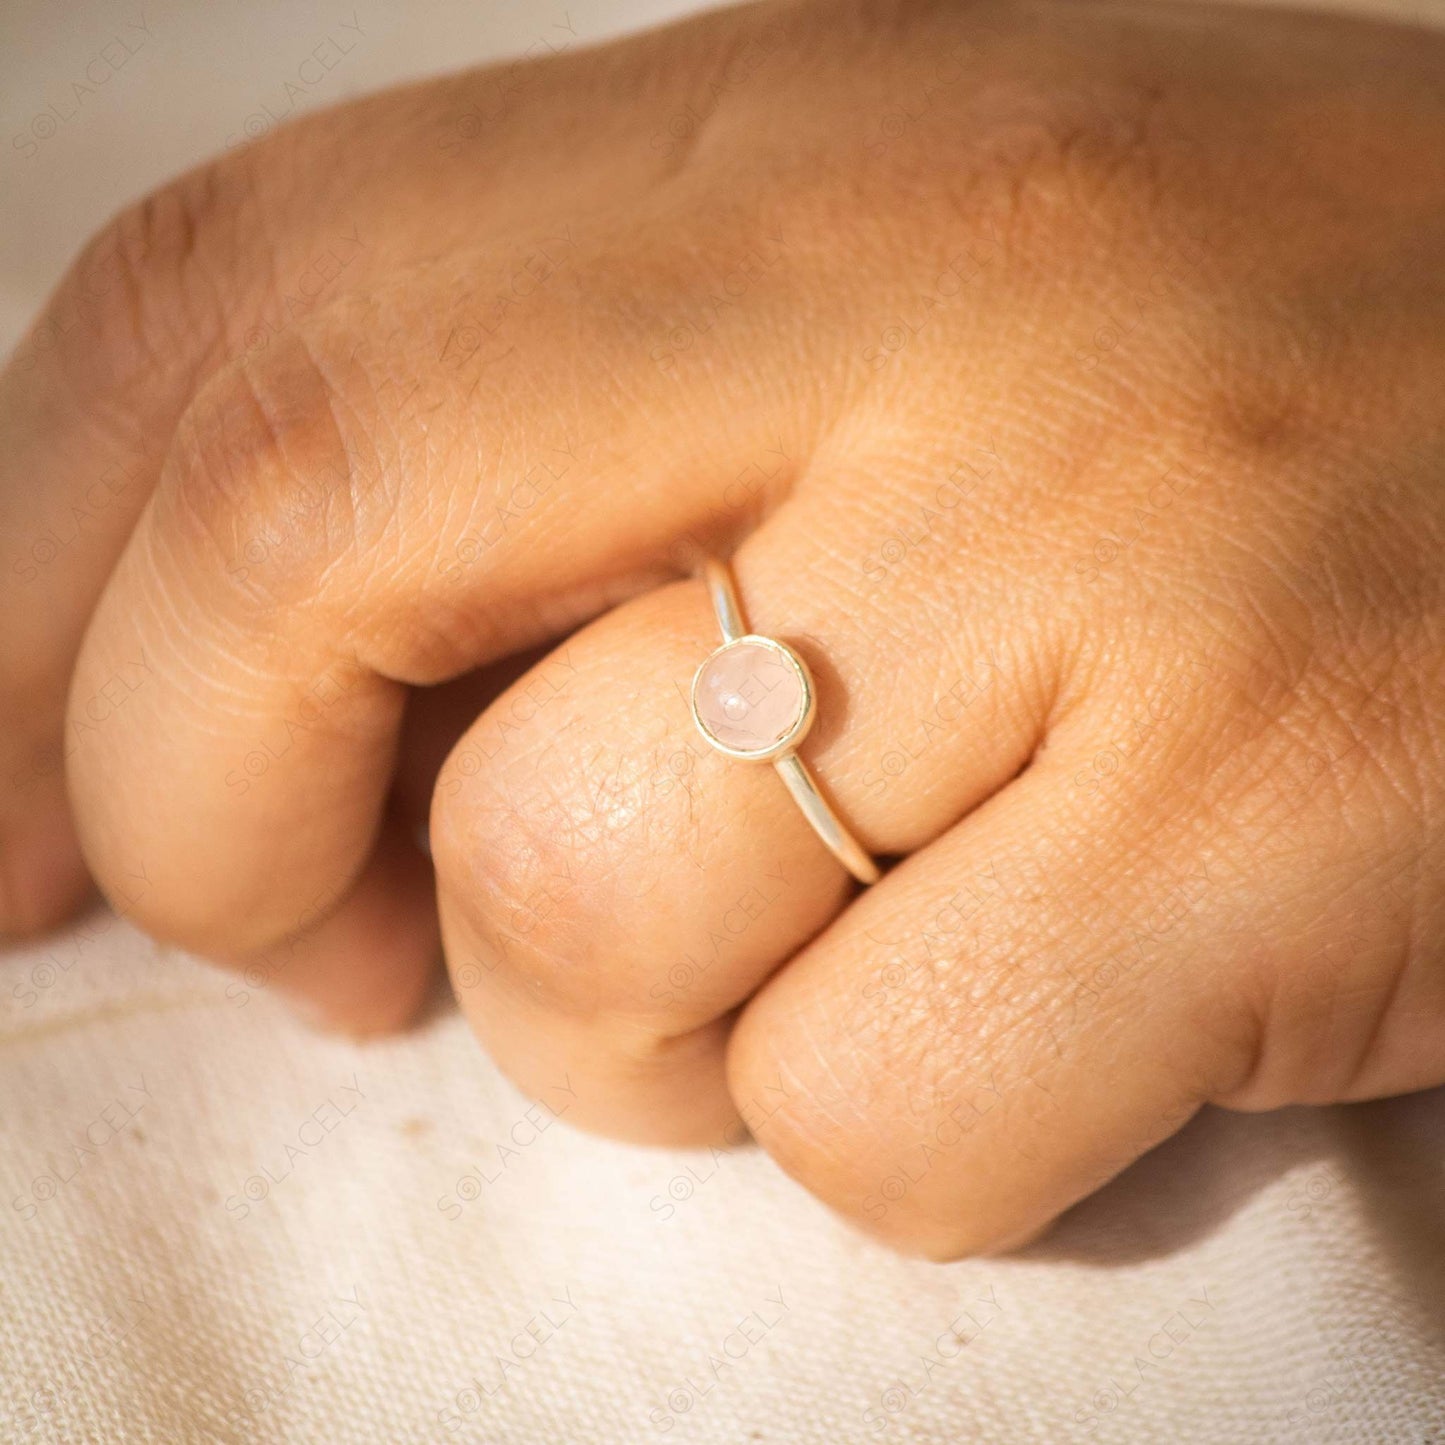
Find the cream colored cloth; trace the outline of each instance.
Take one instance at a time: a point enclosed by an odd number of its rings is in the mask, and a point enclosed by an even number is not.
[[[668,1153],[614,1145],[569,1130],[567,1076],[527,1100],[500,1078],[449,1006],[413,1036],[366,1047],[317,1037],[290,1020],[263,977],[237,981],[156,946],[102,914],[70,935],[7,960],[0,1028],[0,1438],[54,1441],[475,1442],[775,1442],[814,1445],[866,1440],[1028,1442],[1445,1441],[1445,1091],[1362,1107],[1247,1117],[1211,1112],[1067,1217],[1049,1242],[1016,1259],[939,1266],[896,1259],[836,1222],[754,1149]]]
[[[529,1100],[501,1080],[449,1004],[413,1035],[367,1048],[313,1036],[291,1021],[264,977],[236,980],[156,947],[105,914],[0,962],[0,1439],[64,1442],[577,1442],[1068,1442],[1445,1442],[1445,1091],[1362,1107],[1244,1117],[1210,1112],[1067,1218],[1049,1241],[1017,1259],[938,1266],[898,1260],[842,1227],[755,1151],[667,1153],[611,1145],[570,1131],[566,1075]],[[454,4],[240,7],[11,3],[0,9],[0,81],[9,132],[37,140],[33,154],[7,143],[0,167],[0,325],[12,340],[73,245],[123,199],[277,114],[489,53],[586,38],[665,13],[638,5],[498,6],[489,14]],[[110,76],[72,110],[64,86],[103,53]],[[292,96],[300,59],[329,37],[336,63]]]

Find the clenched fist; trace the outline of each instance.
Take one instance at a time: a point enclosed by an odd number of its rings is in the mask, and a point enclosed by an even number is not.
[[[1241,1110],[1377,1096],[1445,1082],[1445,41],[1428,33],[1316,17],[1137,5],[804,2],[741,7],[621,43],[404,88],[282,128],[151,195],[89,245],[3,375],[0,908],[11,932],[51,925],[79,903],[89,877],[147,930],[277,985],[352,1032],[398,1027],[417,1011],[441,942],[460,1002],[485,1046],[524,1089],[567,1075],[574,1122],[641,1140],[718,1143],[751,1134],[812,1191],[902,1247],[944,1257],[1017,1243],[1212,1102]],[[749,624],[807,662],[818,710],[800,755],[884,877],[860,891],[770,769],[710,749],[688,708],[693,672],[720,640],[699,563],[729,554]]]

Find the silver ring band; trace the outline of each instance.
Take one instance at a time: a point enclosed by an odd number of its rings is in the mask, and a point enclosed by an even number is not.
[[[690,695],[693,720],[706,742],[726,755],[740,759],[772,762],[803,814],[821,840],[852,875],[867,886],[881,877],[878,866],[839,819],[796,750],[813,723],[817,699],[811,674],[800,656],[778,640],[749,632],[728,563],[708,557],[703,572],[724,642],[696,670]]]

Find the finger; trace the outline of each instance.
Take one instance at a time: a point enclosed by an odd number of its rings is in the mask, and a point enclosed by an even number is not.
[[[737,1122],[728,1108],[723,1066],[729,1014],[846,904],[852,881],[812,831],[773,769],[721,757],[696,732],[687,701],[692,674],[721,638],[702,584],[692,580],[650,593],[596,620],[483,714],[442,771],[432,813],[446,953],[464,1010],[492,1054],[525,1090],[564,1064],[579,1085],[573,1122],[632,1136],[683,1141]],[[901,854],[926,844],[1019,771],[1031,754],[1068,670],[1054,659],[1061,608],[1031,610],[998,584],[1015,568],[1007,542],[984,548],[981,533],[999,525],[995,507],[951,519],[953,552],[938,538],[927,566],[869,569],[891,531],[865,499],[884,477],[901,514],[913,515],[910,493],[954,501],[969,477],[1009,488],[1001,458],[969,436],[939,434],[912,459],[917,475],[899,476],[896,456],[861,450],[856,437],[815,454],[792,499],[742,545],[734,567],[751,628],[795,644],[816,676],[819,722],[801,749],[828,795],[871,853]],[[946,607],[962,621],[945,632],[931,622]],[[1022,525],[999,529],[1005,538],[1031,535]],[[828,479],[815,498],[810,478]]]
[[[10,878],[8,912],[0,915],[0,927],[26,931],[63,917],[84,885],[85,873],[64,797],[63,720],[67,687],[83,633],[103,586],[150,493],[178,418],[199,385],[229,358],[265,349],[279,322],[330,289],[363,283],[383,248],[380,223],[366,232],[337,212],[302,205],[270,183],[281,151],[299,149],[288,142],[229,157],[181,177],[114,218],[80,254],[0,376],[0,428],[8,442],[0,467],[0,533],[9,543],[0,578],[0,597],[9,620],[0,647],[0,874]]]
[[[398,747],[398,758],[392,790],[392,802],[415,836],[426,841],[431,802],[444,761],[481,712],[546,653],[544,649],[533,649],[511,655],[497,663],[465,674],[449,682],[409,691]]]
[[[285,328],[341,293],[366,287],[408,259],[475,244],[479,214],[492,232],[541,230],[603,187],[609,204],[650,183],[666,161],[639,140],[651,114],[616,118],[621,134],[556,135],[544,116],[576,78],[570,56],[561,64],[491,67],[399,97],[378,96],[320,113],[242,148],[248,129],[220,159],[176,180],[118,216],[83,250],[0,375],[0,538],[0,605],[7,619],[0,645],[0,933],[33,931],[65,916],[87,885],[65,798],[63,722],[67,684],[92,609],[156,479],[178,418],[200,385],[228,360],[263,355]],[[635,168],[616,164],[617,152],[642,158]],[[469,127],[485,115],[485,135]]]
[[[86,877],[65,806],[61,733],[66,688],[82,632],[106,578],[152,486],[160,450],[198,374],[223,344],[221,317],[259,294],[268,260],[260,254],[246,261],[211,236],[232,236],[201,213],[221,205],[198,177],[190,177],[121,216],[85,250],[0,376],[0,429],[7,441],[0,467],[0,534],[8,540],[0,589],[7,621],[0,643],[0,779],[0,871],[8,880],[0,930],[28,931],[61,918],[78,899]]]
[[[440,960],[439,932],[426,926],[435,919],[435,883],[427,841],[427,815],[440,764],[470,722],[525,666],[525,654],[440,686],[409,691],[399,741],[396,773],[375,850],[342,907],[328,912],[324,895],[298,921],[295,933],[274,946],[248,953],[218,956],[241,976],[226,991],[237,1003],[248,1003],[253,992],[273,986],[314,1023],[363,1037],[401,1028],[420,1011],[434,978],[424,959]],[[374,975],[359,974],[356,961],[378,960],[380,967]],[[410,969],[397,962],[413,950],[422,961]]]
[[[253,992],[272,987],[316,1027],[361,1038],[396,1032],[414,1020],[425,1004],[440,965],[440,937],[436,923],[434,874],[412,824],[400,810],[388,811],[378,826],[370,853],[339,903],[324,893],[296,914],[287,936],[263,947],[245,950],[217,949],[211,957],[239,974],[227,993],[244,1003]]]
[[[731,787],[692,731],[680,686],[717,639],[700,585],[682,582],[640,596],[575,634],[479,716],[442,768],[433,800],[431,831],[447,957],[461,1006],[495,1059],[524,1090],[562,1062],[577,1088],[577,1123],[653,1142],[719,1140],[737,1122],[722,1072],[728,1011],[844,901],[848,880],[810,834],[777,815],[781,780],[749,771]],[[628,706],[598,708],[593,701],[625,689]]]
[[[756,393],[717,398],[662,376],[632,336],[617,331],[616,265],[604,262],[531,297],[525,322],[461,347],[463,321],[488,310],[516,264],[468,257],[443,281],[436,268],[306,323],[295,338],[217,374],[184,417],[152,501],[111,578],[77,667],[70,718],[71,790],[87,854],[103,886],[142,860],[154,883],[136,912],[146,927],[206,954],[254,952],[294,935],[299,917],[341,906],[369,859],[388,793],[406,685],[436,684],[564,631],[603,606],[665,574],[678,536],[743,526],[788,479],[785,459],[738,497],[739,476],[780,442],[734,424],[738,413],[770,426]],[[551,378],[585,374],[606,379],[560,408]],[[418,912],[407,968],[424,968],[434,921]],[[560,237],[548,265],[572,266]]]
[[[1241,901],[1214,855],[1140,826],[1141,813],[1100,824],[1069,802],[1066,769],[1052,762],[1032,769],[937,842],[910,858],[781,971],[745,1008],[732,1038],[728,1067],[734,1095],[747,1098],[772,1079],[778,1103],[754,1132],[785,1168],[842,1213],[903,1249],[942,1258],[1005,1248],[1039,1233],[1055,1216],[1180,1126],[1199,1105],[1243,1077],[1257,1040],[1257,1025],[1226,957],[1203,969]],[[1049,747],[1068,755],[1075,741],[1062,734]]]

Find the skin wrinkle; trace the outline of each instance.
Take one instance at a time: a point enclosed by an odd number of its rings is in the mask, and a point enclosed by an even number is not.
[[[199,271],[199,236],[210,231],[199,211],[214,192],[211,183],[191,176],[168,192],[149,196],[119,216],[94,244],[91,256],[113,255],[119,265],[125,300],[127,346],[111,350],[109,357],[134,355],[129,368],[137,379],[157,370],[181,369],[185,382],[194,382],[217,355],[219,336],[198,356],[191,360],[190,336],[213,336],[224,322],[226,307],[218,295],[209,309],[209,324],[198,325],[187,304],[196,292],[186,274]],[[165,335],[166,307],[186,313],[171,335]],[[149,342],[158,325],[163,329],[155,344]],[[123,379],[118,391],[130,390]],[[206,278],[203,289],[209,290],[212,283]],[[153,283],[164,276],[163,286]]]
[[[610,755],[612,760],[607,768],[599,768],[599,757],[595,752],[582,775],[594,780],[580,816],[600,819],[600,830],[594,837],[576,837],[567,846],[573,857],[567,869],[578,868],[585,872],[591,886],[602,895],[592,905],[596,907],[609,889],[621,883],[623,892],[632,897],[646,897],[653,885],[638,887],[628,884],[626,871],[628,856],[645,858],[673,850],[678,840],[669,834],[666,848],[659,850],[650,843],[650,831],[657,821],[654,813],[643,807],[632,805],[620,814],[615,803],[634,794],[643,774],[642,764],[633,760],[646,755],[640,750],[621,749]],[[572,826],[559,831],[546,813],[537,813],[535,799],[529,799],[525,809],[513,805],[512,817],[522,823],[537,852],[554,850],[557,840],[576,832]],[[565,941],[558,941],[538,955],[549,959],[551,972],[578,968],[584,956],[574,956]],[[644,827],[644,837],[635,837],[635,823]],[[568,929],[562,939],[580,936]],[[534,937],[529,948],[541,949]],[[569,806],[563,800],[557,806]]]
[[[774,1118],[787,1124],[795,1139],[788,1142],[795,1145],[800,1142],[813,1154],[809,1164],[826,1169],[829,1163],[846,1171],[849,1162],[846,1157],[832,1151],[829,1139],[840,1140],[861,1131],[881,1132],[879,1125],[868,1112],[854,1107],[844,1088],[831,1050],[817,1042],[804,1026],[804,1031],[798,1035],[796,1048],[789,1050],[792,1057],[803,1058],[811,1048],[813,1061],[820,1067],[831,1088],[824,1103],[817,1094],[805,1089],[803,1076],[792,1066],[791,1059],[781,1062],[795,1086],[789,1093],[807,1094],[811,1110],[819,1114],[830,1127],[826,1134],[808,1128],[792,1109],[784,1108]],[[833,1102],[849,1106],[846,1119],[831,1111]],[[776,1130],[775,1119],[769,1119],[768,1130]],[[774,1133],[765,1135],[771,1145]],[[784,1168],[788,1156],[783,1153]]]
[[[1278,1056],[1292,1049],[1295,1029],[1288,1021],[1294,1009],[1285,1002],[1289,991],[1309,979],[1295,980],[1291,974],[1260,973],[1260,990],[1254,1002],[1262,1022],[1259,1053],[1252,1068],[1238,1085],[1220,1100],[1230,1106],[1254,1109],[1276,1107],[1285,1100],[1278,1098],[1278,1087],[1265,1082],[1278,1071]],[[1318,923],[1313,940],[1300,939],[1305,954],[1324,955],[1315,949],[1329,950],[1337,940],[1341,927],[1354,927],[1355,910],[1333,924],[1323,919]],[[1337,1093],[1335,1081],[1338,1067],[1338,1046],[1326,1047],[1322,1041],[1321,1052],[1324,1069],[1319,1075],[1322,1090]],[[1342,878],[1336,892],[1358,894],[1368,887],[1341,865]],[[1330,974],[1325,999],[1330,1008],[1343,987],[1343,980]],[[1404,969],[1396,979],[1402,983]],[[1336,1094],[1340,1097],[1354,1097],[1350,1094]]]
[[[1009,1056],[1013,1038],[1027,1043],[1032,1031],[1038,1027],[1042,1010],[1056,1011],[1064,1007],[1060,996],[1051,990],[1055,973],[1049,966],[1056,958],[1074,954],[1061,918],[1059,931],[1043,935],[1026,947],[1010,946],[1009,957],[1012,971],[998,977],[999,987],[1007,982],[1008,994],[995,997],[980,993],[967,1000],[969,1016],[987,1024],[986,1032],[976,1027],[969,1032],[976,1047],[984,1047],[993,1058]],[[929,987],[919,991],[927,1001],[923,1006],[926,1028],[917,1031],[924,1041],[940,1032],[957,1035],[962,1031],[957,1023],[938,1024],[936,1010],[943,1005],[953,1009],[965,1002],[952,988]],[[1082,930],[1096,947],[1121,940],[1130,924],[1121,917],[1117,933]],[[1033,976],[1037,979],[1032,996],[1015,993],[1017,978]],[[1026,968],[1026,960],[1039,959],[1037,971]]]
[[[1273,989],[1258,1006],[1263,1024],[1258,1034],[1259,1046],[1252,1064],[1230,1090],[1217,1096],[1218,1101],[1232,1108],[1255,1110],[1279,1107],[1285,1100],[1279,1098],[1279,1088],[1272,1078],[1279,1073],[1281,1055],[1297,1051],[1292,1029],[1276,1026],[1270,1014],[1282,1012],[1280,991]],[[1328,991],[1315,1005],[1310,1026],[1320,1031],[1319,1059],[1318,1098],[1359,1098],[1347,1082],[1358,1075],[1360,1063],[1371,1043],[1372,1028],[1347,1032],[1362,1032],[1364,1042],[1351,1070],[1340,1076],[1339,1047],[1329,1028],[1319,1029],[1321,1003],[1327,1021],[1335,1017],[1337,1001],[1343,990],[1343,982],[1332,975],[1326,986]],[[1302,1097],[1288,1102],[1313,1103],[1316,1098]],[[1391,995],[1403,978],[1398,974]]]
[[[1353,1099],[1377,1097],[1381,1091],[1365,1086],[1363,1080],[1369,1065],[1378,1057],[1385,1034],[1411,973],[1417,970],[1425,951],[1422,912],[1416,895],[1408,900],[1408,921],[1400,947],[1401,957],[1390,976],[1389,986],[1376,1008],[1374,1022],[1362,1042],[1342,1089],[1342,1097]]]
[[[1378,986],[1362,990],[1366,1013],[1371,1017],[1371,1023],[1362,1031],[1357,1027],[1347,1029],[1345,1034],[1362,1034],[1361,1041],[1349,1066],[1332,1088],[1322,1088],[1319,1093],[1326,1098],[1335,1095],[1348,1098],[1357,1095],[1353,1083],[1360,1077],[1365,1061],[1370,1058],[1378,1042],[1382,1026],[1404,986],[1409,966],[1408,951],[1401,949],[1402,955],[1394,970],[1387,970],[1387,980],[1382,991]]]
[[[1021,949],[1015,939],[1009,949],[1010,968],[1002,971],[973,971],[974,992],[964,996],[948,977],[950,971],[968,976],[968,960],[962,955],[929,956],[922,964],[928,976],[913,992],[917,999],[912,1016],[918,1023],[894,1022],[894,1031],[907,1040],[917,1039],[916,1047],[930,1047],[930,1039],[969,1036],[975,1047],[982,1046],[993,1056],[1008,1051],[1001,1041],[1038,1023],[1037,1004],[1056,1008],[1061,1001],[1050,989],[1054,974],[1048,964],[1061,953],[1069,955],[1068,930],[1081,927],[1079,918],[1059,917],[1060,931],[1042,935]],[[1016,992],[1019,979],[1037,978],[1035,998]],[[1101,874],[1095,901],[1107,901],[1107,886]],[[988,1032],[964,1025],[960,1019],[986,1021]],[[904,1050],[904,1066],[916,1066],[919,1060],[910,1050]],[[995,997],[982,990],[993,987],[1009,990]],[[1037,922],[1039,913],[1029,908],[1021,915]],[[1029,959],[1041,960],[1037,970],[1025,966]],[[1118,925],[1121,931],[1129,927],[1129,920],[1121,918]],[[1105,940],[1085,927],[1085,931],[1099,943]],[[948,1010],[941,1018],[938,1010]]]

